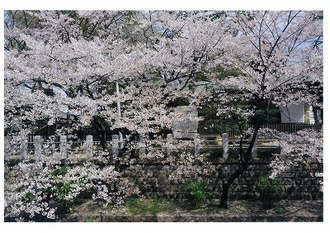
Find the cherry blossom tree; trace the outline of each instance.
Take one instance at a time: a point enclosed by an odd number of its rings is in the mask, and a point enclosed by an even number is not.
[[[271,162],[272,172],[272,177],[275,177],[288,170],[297,164],[301,163],[308,167],[313,163],[319,164],[323,164],[323,133],[305,129],[293,134],[280,133],[275,131],[273,136],[277,139],[275,142],[277,144],[282,148],[281,154],[276,155],[275,159]],[[311,174],[309,174],[313,177],[323,177],[322,171],[318,171]]]
[[[12,154],[26,136],[40,129],[40,122],[57,127],[56,134],[71,134],[85,127],[94,127],[100,138],[104,149],[106,148],[105,133],[107,129],[125,132],[126,150],[130,149],[129,144],[133,134],[159,134],[165,129],[173,129],[173,119],[181,118],[174,111],[170,104],[181,98],[193,106],[202,106],[209,102],[217,106],[218,117],[234,119],[241,130],[240,147],[240,167],[224,181],[220,206],[226,209],[230,185],[249,167],[252,155],[252,148],[264,119],[268,116],[269,105],[282,106],[286,104],[307,103],[322,108],[322,102],[316,92],[311,92],[306,83],[318,83],[316,89],[322,88],[322,70],[323,66],[322,47],[322,12],[268,12],[168,11],[121,11],[20,11],[8,13],[5,24],[5,132],[13,139],[6,144],[5,153]],[[255,118],[257,111],[261,119],[248,133],[243,131],[243,124]],[[247,150],[243,150],[243,139],[249,132],[251,136]],[[113,177],[117,177],[119,170],[107,167]],[[228,75],[220,74],[219,70],[225,71],[236,70]],[[42,208],[55,212],[40,201]],[[98,190],[103,190],[99,196],[107,195],[101,186]],[[71,179],[72,172],[65,179]],[[89,171],[94,172],[96,168],[92,167]],[[120,92],[116,92],[116,86],[120,88]],[[62,117],[63,113],[67,114],[66,119]],[[104,198],[106,203],[111,202]]]
[[[322,44],[323,39],[322,28],[322,12],[282,11],[275,12],[263,11],[249,12],[230,12],[228,16],[231,23],[231,29],[236,36],[233,40],[232,50],[228,51],[231,55],[225,63],[243,72],[243,74],[219,80],[212,80],[215,85],[215,100],[219,103],[218,115],[235,118],[241,129],[241,143],[240,156],[241,166],[224,182],[220,207],[226,207],[229,188],[233,181],[247,169],[251,160],[253,145],[258,135],[260,127],[267,118],[269,109],[272,103],[279,107],[300,103],[322,108],[319,95],[315,91],[310,89],[308,83],[317,84],[315,89],[322,90],[323,69]],[[249,132],[251,136],[248,148],[245,152],[242,148],[243,138],[247,135],[242,128],[244,123],[256,117],[258,110],[258,121]],[[235,89],[234,94],[229,94],[231,89]]]
[[[26,140],[27,134],[40,130],[40,120],[46,125],[60,125],[55,134],[73,134],[75,130],[91,125],[96,128],[105,148],[105,128],[125,130],[129,132],[126,138],[129,142],[131,134],[159,133],[163,129],[172,129],[173,118],[178,118],[168,104],[178,98],[186,98],[191,105],[198,105],[202,95],[185,88],[192,82],[195,74],[202,71],[209,56],[219,57],[223,55],[223,46],[220,42],[227,37],[222,25],[224,18],[212,19],[210,13],[158,12],[118,12],[26,11],[22,12],[10,12],[6,21],[5,36],[5,133],[9,139],[4,152],[8,155],[17,153],[21,142]],[[26,169],[26,178],[20,186],[8,187],[12,191],[24,189],[37,179],[43,179],[51,169],[58,169],[57,161],[44,160],[31,166],[20,163],[18,169],[23,166],[32,169]],[[38,200],[35,208],[24,206],[24,210],[31,209],[31,218],[35,213],[54,217],[54,209],[45,204],[43,199]],[[6,195],[9,208],[11,204],[17,202],[20,196],[14,195]],[[32,177],[37,166],[47,166],[45,173],[40,172],[37,177]],[[28,187],[21,195],[43,196],[43,193],[32,193]],[[113,177],[117,177],[118,169],[107,168]],[[51,185],[52,180],[47,179],[40,183],[47,187]],[[15,215],[17,208],[9,209],[10,216]],[[113,89],[117,83],[120,87],[120,94]],[[121,105],[121,111],[116,107],[119,101]],[[87,167],[88,172],[93,173],[93,168]],[[205,35],[204,26],[210,27]],[[67,118],[62,118],[63,112],[68,114]],[[66,177],[62,183],[67,183]]]
[[[165,119],[167,108],[162,108],[161,102],[164,103],[174,96],[165,97],[177,89],[182,90],[192,79],[193,75],[201,70],[209,55],[219,53],[220,42],[225,39],[220,22],[208,22],[209,34],[203,33],[206,25],[197,13],[189,17],[179,12],[154,13],[155,17],[151,13],[107,12],[31,12],[32,16],[38,18],[38,27],[19,29],[8,24],[5,35],[7,41],[6,58],[6,86],[15,88],[6,88],[6,100],[11,103],[6,105],[6,129],[20,129],[26,118],[30,129],[33,122],[41,117],[48,116],[47,125],[53,125],[58,119],[59,106],[67,106],[69,114],[74,118],[70,130],[91,124],[102,131],[101,118],[113,128],[124,127],[130,129],[136,127],[137,120],[154,126],[157,121],[162,127],[168,124]],[[152,113],[154,106],[162,117],[162,121],[145,118]],[[122,102],[122,108],[123,112],[120,117],[113,105],[119,101]],[[116,96],[113,87],[117,81],[122,89],[120,96]],[[14,41],[25,44],[25,49],[10,48]],[[152,103],[146,96],[151,96],[155,97],[153,101],[158,101],[157,105]],[[193,21],[197,17],[198,27],[189,26]],[[139,111],[134,112],[135,120],[131,118],[133,108],[139,108]],[[147,124],[144,128],[140,127],[137,131],[151,128]],[[17,118],[18,113],[23,117]],[[92,38],[93,33],[98,35]],[[85,26],[87,20],[89,27]]]

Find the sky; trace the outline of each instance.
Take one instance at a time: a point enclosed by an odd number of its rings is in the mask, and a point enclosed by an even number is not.
[[[0,7],[2,11],[11,9],[22,10],[48,10],[55,9],[68,10],[72,9],[87,10],[210,10],[287,10],[324,10],[325,14],[325,23],[324,27],[325,39],[324,52],[325,50],[324,60],[325,68],[324,77],[328,77],[329,72],[329,47],[327,43],[330,28],[328,26],[330,14],[330,0],[167,0],[163,1],[151,0],[122,0],[118,1],[104,0],[32,0],[1,0]],[[73,232],[81,231],[86,232],[108,232],[112,231],[117,232],[187,232],[227,232],[276,232],[316,232],[318,233],[325,232],[330,223],[328,202],[329,190],[328,179],[325,179],[325,212],[324,223],[261,223],[180,223],[176,224],[158,223],[139,223],[127,224],[123,223],[87,224],[66,224],[60,223],[44,226],[44,223],[30,224],[21,224],[17,223],[11,224],[4,224],[2,219],[0,225],[3,232],[16,232],[20,231],[27,232],[57,232],[61,229],[67,230]],[[324,106],[326,110],[328,101],[327,92],[328,82],[325,78],[325,102]],[[0,30],[1,38],[0,42],[3,49],[3,24],[0,24]],[[0,69],[3,70],[3,51],[0,56]],[[3,87],[3,79],[0,79],[0,92],[4,94]],[[3,124],[1,125],[0,141],[3,143]],[[329,149],[327,143],[325,143],[324,150],[324,154],[328,154]],[[4,109],[0,108],[1,123],[3,121]],[[0,215],[3,216],[3,203],[1,200],[0,211]],[[328,115],[328,111],[325,111],[324,119],[330,119]],[[329,177],[328,169],[325,169],[325,177]],[[3,163],[0,166],[0,173],[3,174]],[[1,186],[1,198],[3,198],[3,185]],[[326,132],[330,130],[325,130],[325,139],[329,138]],[[330,167],[326,159],[325,167]],[[4,14],[0,15],[2,23]],[[1,174],[1,184],[3,184],[3,177]],[[1,101],[3,104],[3,95],[1,95]],[[327,129],[327,124],[325,121],[325,129]],[[3,149],[0,154],[3,156]]]
[[[122,0],[118,1],[104,0],[58,0],[54,1],[46,0],[7,0],[2,1],[3,9],[56,9],[75,9],[102,10],[106,9],[117,10],[143,10],[141,9],[150,10],[161,9],[196,10],[205,9],[240,10],[244,9],[249,10],[267,9],[278,10],[309,9],[325,9],[326,3],[328,0],[263,0],[185,0],[168,0],[164,1],[148,0]]]

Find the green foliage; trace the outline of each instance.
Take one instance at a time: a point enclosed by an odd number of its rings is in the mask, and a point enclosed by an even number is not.
[[[257,182],[256,188],[259,195],[260,201],[262,202],[263,206],[265,209],[269,209],[273,207],[274,202],[279,201],[282,197],[284,190],[282,183],[280,179],[272,179],[268,177],[260,177]]]
[[[137,197],[132,197],[127,200],[126,204],[129,209],[130,213],[134,214],[134,215],[139,213],[141,211],[140,207],[142,204],[142,199]]]
[[[205,81],[209,81],[209,78],[202,72],[196,72],[195,77],[194,75],[194,80],[197,82]]]
[[[183,188],[184,197],[189,206],[194,207],[199,207],[203,205],[207,198],[206,189],[206,182],[202,181],[198,181],[196,182],[192,182],[185,184],[185,186]]]
[[[8,10],[4,11],[4,27],[8,29],[17,28],[21,28],[25,29],[36,28],[40,26],[40,20],[36,17],[30,14],[26,11],[16,10]],[[4,46],[6,50],[17,49],[20,51],[24,50],[28,50],[30,49],[27,45],[25,41],[20,39],[16,36],[5,36]]]
[[[36,196],[30,193],[26,193],[28,194],[23,198],[23,202],[26,203],[28,203],[36,199]]]
[[[272,124],[276,124],[281,123],[280,118],[281,120],[280,110],[279,108],[273,105],[270,105],[268,108],[266,119],[265,120],[265,116],[264,109],[260,110],[256,110],[255,114],[250,120],[250,124],[255,124],[263,119],[264,123]]]
[[[66,166],[65,166],[58,168],[54,169],[51,173],[52,176],[64,176],[67,172],[68,171]]]
[[[204,120],[200,122],[199,127],[198,125],[199,129],[198,132],[202,134],[219,134],[227,132],[239,132],[239,128],[237,122],[233,120],[229,119],[225,120],[219,119],[221,118],[215,119],[216,118],[213,119],[208,116],[207,118],[204,118]],[[247,128],[247,124],[246,123],[243,127],[243,128]]]
[[[87,218],[87,220],[85,221],[90,222],[94,222],[96,219],[96,217],[92,215],[88,215]]]
[[[239,130],[238,125],[236,119],[230,118],[232,119],[224,119],[220,117],[216,116],[217,108],[216,104],[212,103],[209,103],[211,104],[205,106],[201,109],[199,110],[198,115],[204,118],[203,119],[203,120],[199,122],[198,128],[198,132],[202,134],[220,134],[226,132],[234,131],[238,131]],[[246,126],[242,126],[247,128],[247,123]]]
[[[48,194],[54,196],[57,201],[63,201],[67,195],[69,195],[71,191],[71,183],[67,182],[59,182],[61,183],[56,183],[53,187],[48,189]]]
[[[35,28],[39,26],[40,26],[40,20],[36,17],[26,11],[16,10],[7,10],[3,12],[5,16],[4,24],[6,28],[16,27],[21,28]]]
[[[214,71],[217,75],[218,79],[222,79],[233,76],[233,77],[237,77],[241,75],[244,75],[244,73],[240,70],[236,68],[228,69],[224,68],[224,67],[219,66],[215,68]]]
[[[58,176],[64,176],[66,175],[68,171],[68,167],[66,166],[62,166],[64,167],[59,167],[55,169],[50,172],[50,176],[52,176],[52,179],[55,179],[55,181],[52,187],[46,188],[48,189],[43,190],[43,193],[47,195],[49,197],[53,198],[58,201],[60,202],[64,201],[67,196],[72,192],[72,187],[71,187],[74,182],[66,182],[56,181]]]
[[[76,200],[78,203],[84,200],[90,199],[92,198],[93,190],[89,188],[87,188],[83,190],[77,195]]]
[[[189,100],[187,98],[183,97],[179,97],[175,98],[176,99],[170,101],[167,105],[169,107],[185,106],[189,105]]]

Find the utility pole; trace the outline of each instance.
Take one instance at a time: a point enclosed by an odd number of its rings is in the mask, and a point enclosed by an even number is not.
[[[117,80],[116,82],[116,94],[118,99],[117,100],[117,105],[118,119],[122,118],[121,117],[121,109],[119,97],[120,92],[119,91],[119,84]],[[123,140],[123,138],[122,134],[119,130],[119,140],[121,144]]]

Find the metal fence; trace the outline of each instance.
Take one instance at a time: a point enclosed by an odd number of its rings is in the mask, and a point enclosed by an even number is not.
[[[264,124],[260,127],[263,128],[267,128],[276,130],[280,132],[291,133],[295,133],[301,130],[306,129],[312,129],[318,131],[319,131],[322,129],[322,125],[318,125],[301,123],[282,123],[278,124]],[[228,132],[229,137],[233,137],[241,135],[238,129],[231,129],[226,132],[227,134]],[[246,125],[244,128],[244,130],[254,127],[254,125]],[[223,132],[219,132],[219,134],[221,133]]]

